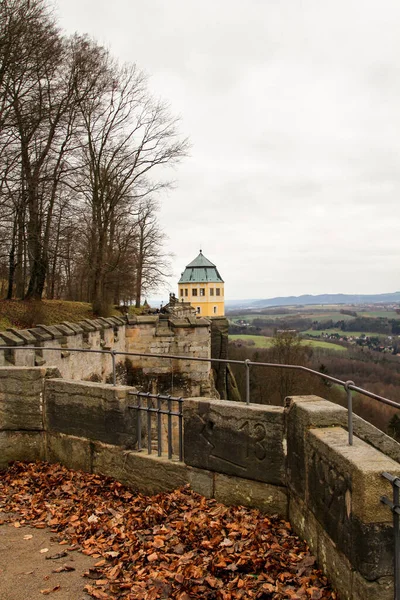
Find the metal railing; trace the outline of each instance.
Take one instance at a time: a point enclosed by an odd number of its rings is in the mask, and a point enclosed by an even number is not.
[[[394,600],[400,600],[400,531],[399,527],[400,523],[400,478],[389,473],[385,472],[381,475],[391,483],[393,490],[393,499],[391,500],[385,496],[381,497],[381,502],[389,507],[393,514],[394,545]]]
[[[177,453],[180,462],[183,462],[183,398],[170,396],[171,395],[154,394],[143,392],[129,392],[130,396],[137,397],[137,405],[128,405],[128,408],[137,411],[137,449],[139,452],[143,450],[142,441],[142,412],[146,413],[147,417],[145,423],[147,439],[147,451],[149,455],[152,454],[152,444],[153,440],[152,431],[152,415],[156,416],[156,430],[157,453],[160,458],[163,452],[163,426],[165,423],[163,416],[167,417],[167,421],[165,434],[167,439],[168,459],[172,459],[174,452],[173,436],[172,432],[173,428],[173,418],[176,417],[178,421],[178,449]],[[142,403],[142,399],[148,400],[144,406]],[[174,410],[173,404],[177,405],[177,410]],[[156,400],[155,407],[152,400]]]
[[[112,384],[117,386],[116,359],[117,356],[122,356],[143,357],[164,360],[182,360],[186,361],[241,365],[245,368],[246,380],[246,394],[245,403],[251,404],[250,387],[251,367],[256,367],[286,369],[290,369],[309,373],[326,381],[334,383],[342,387],[346,393],[348,414],[348,441],[349,445],[353,445],[353,399],[352,392],[356,392],[379,401],[384,404],[400,409],[400,404],[394,401],[366,390],[358,386],[352,381],[344,381],[331,376],[301,365],[294,365],[277,363],[255,362],[248,359],[242,361],[240,360],[194,357],[169,354],[159,354],[98,349],[90,349],[63,347],[52,347],[23,345],[25,346],[0,346],[0,351],[30,350],[41,351],[61,351],[105,354],[111,356],[112,366]]]

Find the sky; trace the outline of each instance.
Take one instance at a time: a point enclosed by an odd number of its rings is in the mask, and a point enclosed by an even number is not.
[[[176,292],[180,274],[202,248],[204,255],[216,264],[225,282],[225,297],[232,299],[327,293],[380,293],[400,290],[400,2],[394,0],[202,0],[53,0],[59,23],[66,33],[87,33],[109,49],[122,62],[133,62],[149,75],[149,91],[169,103],[173,113],[181,118],[180,131],[191,141],[190,155],[170,173],[175,187],[161,196],[160,223],[168,238],[165,250],[174,254],[169,289]]]

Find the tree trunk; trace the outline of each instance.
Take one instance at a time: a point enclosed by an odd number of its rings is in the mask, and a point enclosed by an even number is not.
[[[11,300],[13,296],[14,280],[15,271],[16,267],[15,258],[15,235],[13,235],[12,243],[9,255],[9,269],[8,286],[7,297],[6,295],[7,300]]]

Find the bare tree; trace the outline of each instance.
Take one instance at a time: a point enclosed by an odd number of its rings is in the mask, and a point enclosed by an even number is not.
[[[0,4],[0,158],[0,271],[8,271],[7,297],[17,296],[40,299],[45,292],[49,298],[60,296],[90,300],[98,313],[105,304],[129,296],[140,303],[141,293],[157,283],[168,266],[162,248],[163,237],[156,218],[156,205],[151,199],[168,184],[163,179],[164,167],[174,164],[187,152],[187,141],[179,139],[176,119],[171,116],[167,106],[154,100],[148,93],[144,75],[134,66],[119,66],[102,47],[85,37],[64,38],[60,33],[45,0],[3,0]]]
[[[110,254],[109,249],[115,245],[118,232],[114,224],[124,222],[133,222],[140,211],[140,203],[167,184],[155,178],[152,182],[148,175],[159,167],[177,162],[187,151],[187,142],[179,139],[177,131],[177,121],[170,115],[166,106],[152,100],[147,91],[143,74],[135,66],[119,68],[109,60],[108,71],[113,75],[108,81],[108,85],[104,87],[104,69],[101,75],[101,88],[92,99],[81,103],[86,140],[83,144],[84,167],[79,184],[80,192],[90,210],[91,254],[91,291],[90,296],[95,311],[102,311],[104,303],[109,301],[111,296],[107,291],[107,275],[118,267],[115,253]]]
[[[140,307],[142,295],[159,288],[165,280],[170,274],[170,256],[163,251],[163,245],[165,237],[159,226],[156,213],[156,205],[152,200],[147,199],[146,201],[142,202],[139,208],[137,224],[136,265],[135,296],[135,306]]]

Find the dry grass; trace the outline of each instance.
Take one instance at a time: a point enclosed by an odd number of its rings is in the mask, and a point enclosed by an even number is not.
[[[0,330],[4,330],[11,327],[20,329],[32,327],[38,324],[50,325],[64,321],[76,322],[80,320],[94,318],[94,315],[90,304],[81,302],[72,302],[59,300],[26,301],[16,300],[0,300]]]

